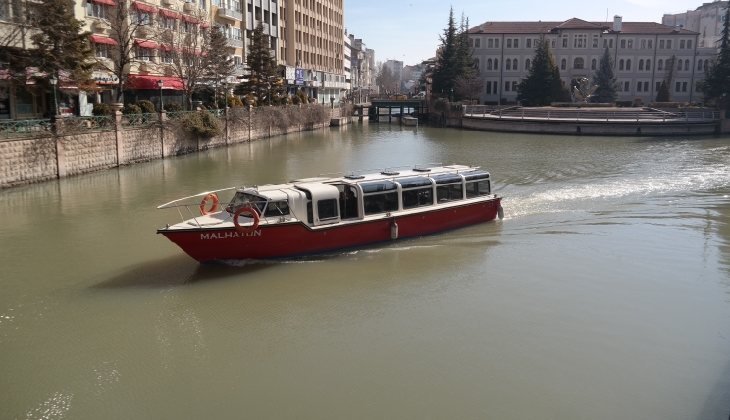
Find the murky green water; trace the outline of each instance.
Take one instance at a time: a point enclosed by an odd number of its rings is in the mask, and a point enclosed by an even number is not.
[[[178,419],[223,418],[280,419],[728,419],[730,401],[730,145],[726,139],[680,139],[552,137],[431,129],[404,129],[385,124],[297,135],[143,164],[0,192],[0,419]],[[180,218],[174,211],[156,211],[157,204],[214,188],[270,183],[342,170],[377,168],[427,162],[480,164],[492,173],[497,191],[504,196],[505,220],[389,244],[294,260],[201,266],[154,230]]]

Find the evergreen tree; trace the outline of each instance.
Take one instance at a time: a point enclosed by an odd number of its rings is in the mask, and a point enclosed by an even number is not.
[[[31,59],[41,71],[59,78],[67,79],[77,84],[91,84],[91,76],[93,52],[89,46],[89,32],[82,32],[83,23],[74,17],[75,2],[71,0],[47,0],[39,3],[29,3],[29,7],[33,8],[32,13],[37,30],[30,38],[36,49],[31,52]]]
[[[537,42],[534,57],[527,77],[522,80],[517,88],[518,94],[516,100],[526,106],[544,106],[548,105],[552,102],[569,100],[569,94],[560,76],[558,68],[554,60],[547,41],[543,38]]]
[[[656,97],[656,102],[670,102],[671,100],[670,91],[666,81],[662,81]]]
[[[206,50],[203,55],[206,59],[205,78],[213,85],[217,95],[218,88],[225,83],[227,79],[235,73],[235,64],[233,59],[227,52],[227,40],[224,35],[222,27],[216,25],[210,30],[208,35],[209,39],[206,46]],[[216,106],[218,106],[218,101],[216,100]],[[224,98],[228,95],[227,91]]]
[[[263,23],[260,19],[252,34],[250,47],[246,59],[246,67],[248,80],[238,85],[236,89],[236,94],[246,95],[250,93],[258,98],[257,102],[260,106],[269,103],[271,97],[277,96],[282,92],[281,85],[278,84],[279,80],[276,61],[270,50],[270,37],[264,33]]]
[[[672,94],[671,89],[672,83],[675,77],[676,70],[675,69],[677,62],[676,56],[672,55],[670,58],[665,61],[665,75],[662,83],[667,84],[666,99],[662,102],[672,102]]]
[[[725,14],[723,26],[723,30],[721,31],[720,50],[716,58],[708,67],[705,73],[705,78],[697,83],[697,87],[703,93],[704,101],[717,100],[723,96],[723,94],[730,95],[730,8],[728,8]]]
[[[597,88],[592,98],[591,96],[591,102],[604,103],[614,103],[618,98],[618,93],[620,86],[617,76],[614,71],[614,63],[608,47],[606,47],[600,60],[599,69],[593,74],[592,82]]]
[[[445,94],[452,89],[457,75],[455,70],[457,63],[457,34],[452,7],[450,10],[447,27],[441,37],[440,35],[441,46],[437,55],[437,62],[432,77],[432,92]]]

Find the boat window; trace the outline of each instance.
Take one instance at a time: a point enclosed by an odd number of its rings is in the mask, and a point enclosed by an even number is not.
[[[457,183],[461,183],[462,179],[459,175],[453,174],[444,174],[440,175],[435,175],[431,177],[431,178],[435,180],[436,184],[444,184]]]
[[[340,198],[339,202],[340,212],[340,217],[343,219],[358,218],[358,192],[355,187],[347,185],[337,185],[337,187],[340,192]]]
[[[413,178],[409,178],[399,179],[395,181],[400,184],[403,189],[416,187],[423,186],[431,186],[431,180],[427,178],[421,177],[417,177]]]
[[[265,198],[251,194],[246,193],[242,192],[237,192],[234,196],[229,205],[227,209],[230,213],[234,213],[243,207],[247,205],[251,207],[256,206],[260,214],[262,212],[267,202]],[[249,215],[244,215],[242,216],[252,217]]]
[[[276,217],[288,215],[290,214],[289,206],[287,201],[275,201],[273,202],[269,202],[266,208],[265,213],[265,217]]]
[[[336,199],[327,199],[325,200],[319,200],[317,204],[318,210],[318,216],[320,221],[325,220],[336,218],[338,217],[338,207]]]
[[[484,171],[473,171],[469,172],[465,172],[461,174],[468,181],[480,179],[489,179],[489,173]]]
[[[360,185],[362,186],[363,193],[372,193],[376,192],[393,190],[397,189],[397,185],[393,182],[389,181],[381,181],[379,182],[364,183]]]
[[[383,213],[398,210],[398,195],[397,191],[388,193],[374,194],[364,196],[364,207],[365,215],[369,215]]]
[[[437,186],[437,199],[439,203],[450,201],[459,200],[463,198],[462,188],[462,184],[452,184],[448,185],[441,185]]]
[[[490,180],[483,180],[485,181],[467,182],[466,185],[466,194],[467,198],[472,198],[480,196],[489,195],[490,193]]]
[[[403,207],[404,209],[408,209],[417,207],[421,206],[432,205],[433,201],[432,187],[424,188],[411,189],[402,191]]]

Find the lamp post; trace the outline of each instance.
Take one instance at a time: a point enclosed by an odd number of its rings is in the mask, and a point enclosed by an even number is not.
[[[164,108],[163,106],[162,89],[164,85],[164,81],[161,79],[157,81],[158,89],[159,87],[160,105],[160,112],[162,112]]]
[[[451,102],[453,101],[453,88],[452,86],[449,100],[449,102]]]
[[[268,106],[271,106],[271,84],[267,84],[267,96]]]
[[[57,116],[58,114],[58,106],[56,90],[56,86],[58,82],[58,79],[57,79],[54,74],[50,80],[51,85],[53,86],[54,102],[54,115]]]

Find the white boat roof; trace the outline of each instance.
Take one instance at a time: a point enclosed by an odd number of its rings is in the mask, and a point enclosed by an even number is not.
[[[286,200],[292,190],[306,189],[314,193],[318,190],[329,190],[328,184],[337,184],[341,183],[358,184],[380,181],[396,181],[403,178],[422,177],[427,178],[431,176],[450,173],[454,174],[479,170],[480,166],[471,166],[454,164],[445,166],[426,166],[407,169],[387,168],[383,173],[387,171],[391,174],[375,173],[351,173],[347,175],[332,177],[327,177],[323,175],[316,177],[296,179],[284,184],[271,184],[249,188],[245,188],[245,192],[258,194],[264,196],[270,200]]]

